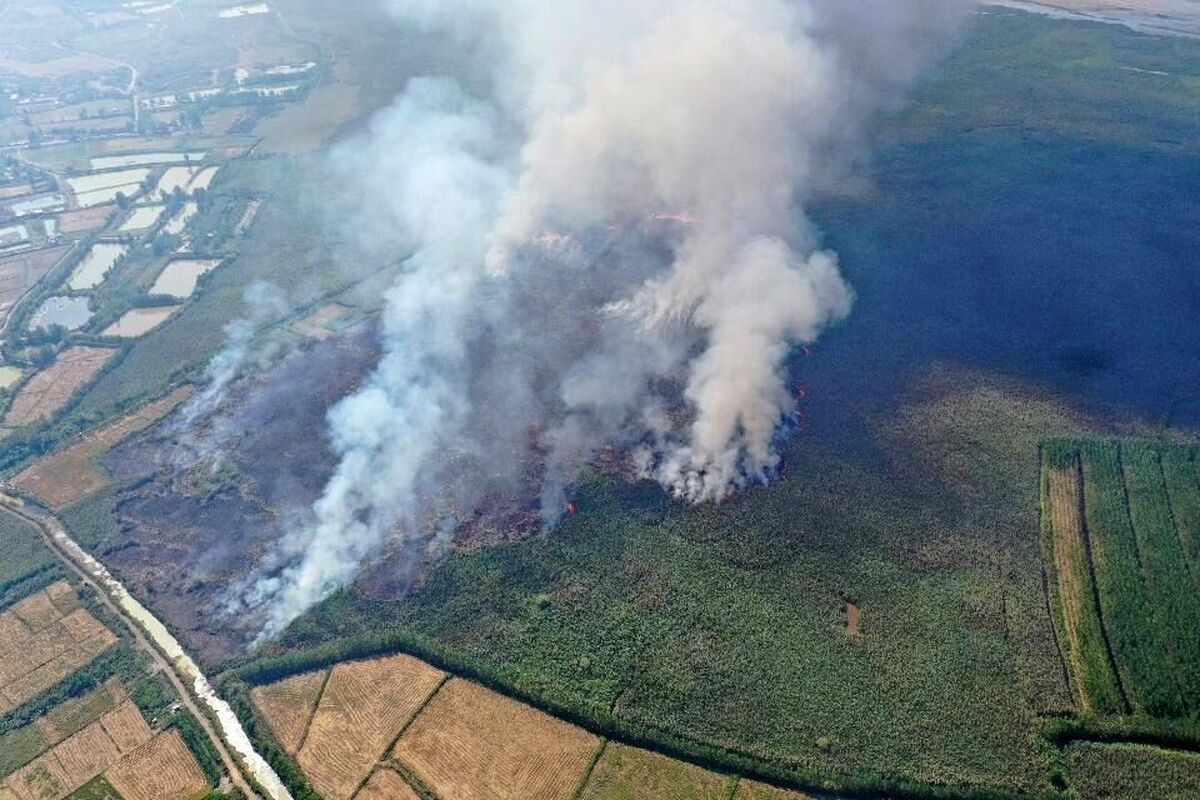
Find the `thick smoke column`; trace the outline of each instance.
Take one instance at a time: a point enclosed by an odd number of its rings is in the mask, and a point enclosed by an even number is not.
[[[359,190],[372,237],[363,248],[414,253],[387,299],[381,363],[367,385],[334,409],[329,418],[340,465],[313,511],[313,522],[291,536],[252,588],[254,600],[269,602],[268,635],[350,580],[360,564],[386,543],[442,540],[448,522],[472,510],[481,497],[538,474],[549,520],[563,507],[562,489],[601,446],[616,443],[636,451],[642,470],[677,496],[695,502],[721,499],[738,487],[768,478],[778,464],[772,439],[795,407],[782,370],[791,348],[849,313],[853,298],[833,254],[822,250],[802,208],[812,198],[835,191],[857,154],[863,122],[915,77],[946,41],[967,0],[651,0],[599,3],[572,0],[392,0],[400,21],[449,32],[473,52],[484,52],[495,80],[490,99],[471,99],[449,81],[419,80],[360,137],[335,152],[334,163]]]

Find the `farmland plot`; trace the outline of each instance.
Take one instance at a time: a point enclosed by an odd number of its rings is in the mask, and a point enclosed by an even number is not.
[[[438,692],[396,744],[394,756],[421,777],[438,796],[470,800],[569,800],[574,797],[601,742],[590,733],[470,682],[452,679]]]
[[[14,400],[5,420],[9,425],[28,425],[48,419],[69,402],[72,396],[95,376],[116,351],[111,349],[87,346],[76,346],[62,352],[51,366],[36,375],[25,384]]]
[[[208,789],[208,782],[193,756],[184,743],[178,731],[170,730],[159,734],[150,741],[118,762],[104,773],[105,778],[125,800],[189,800]]]
[[[349,800],[395,738],[441,683],[444,676],[442,672],[413,658],[401,655],[388,658],[339,664],[333,670],[322,694],[303,746],[297,760],[316,790],[327,800]]]
[[[739,783],[738,790],[733,800],[813,800],[810,796],[805,794],[783,790],[750,781],[744,780]]]
[[[13,482],[18,489],[33,495],[54,509],[70,505],[106,487],[109,482],[108,478],[95,463],[97,459],[125,438],[152,425],[170,413],[193,393],[194,387],[184,385],[167,395],[108,425],[64,449],[44,457],[14,477]]]
[[[0,323],[4,320],[14,305],[64,257],[70,249],[69,244],[24,253],[20,255],[0,259]]]
[[[404,780],[398,773],[387,769],[377,769],[356,796],[354,800],[422,800],[419,796]]]
[[[1195,504],[1196,485],[1187,473],[1192,455],[1186,447],[1138,441],[1054,441],[1046,443],[1047,464],[1043,478],[1053,540],[1047,554],[1065,655],[1077,687],[1081,710],[1104,714],[1120,713],[1127,707],[1154,717],[1179,718],[1200,709],[1200,599],[1189,549],[1199,516]]]
[[[300,748],[324,686],[328,672],[321,671],[294,676],[266,687],[257,687],[251,692],[253,703],[266,720],[273,734],[285,751],[294,756]]]
[[[724,800],[728,794],[730,779],[658,754],[610,743],[595,766],[578,800]]]

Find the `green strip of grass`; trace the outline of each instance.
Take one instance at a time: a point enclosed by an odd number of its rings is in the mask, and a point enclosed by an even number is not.
[[[1085,480],[1085,508],[1101,605],[1124,684],[1138,708],[1154,716],[1178,717],[1185,715],[1186,707],[1172,671],[1162,666],[1170,661],[1170,651],[1156,622],[1155,612],[1139,567],[1140,557],[1128,509],[1119,442],[1092,440],[1080,444]]]
[[[1122,445],[1122,457],[1129,500],[1130,514],[1137,540],[1148,597],[1154,608],[1157,622],[1173,661],[1177,681],[1188,711],[1200,710],[1200,596],[1196,593],[1176,531],[1176,521],[1172,512],[1160,463],[1160,448],[1151,442],[1127,442]]]

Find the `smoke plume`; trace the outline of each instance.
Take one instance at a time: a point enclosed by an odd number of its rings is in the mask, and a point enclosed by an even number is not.
[[[449,34],[495,80],[473,97],[448,78],[419,79],[362,133],[334,150],[331,163],[354,192],[366,250],[412,253],[386,299],[380,364],[366,384],[332,410],[328,419],[340,463],[306,524],[290,535],[252,583],[250,600],[268,604],[267,636],[343,585],[386,544],[420,552],[481,501],[533,478],[541,482],[543,512],[550,525],[566,506],[566,489],[600,448],[615,444],[634,452],[641,471],[687,502],[719,501],[742,486],[769,479],[779,464],[772,442],[795,409],[784,368],[790,351],[850,313],[854,294],[803,212],[807,202],[838,190],[858,156],[865,121],[894,98],[944,46],[967,6],[966,0],[650,0],[604,3],[564,0],[391,0],[398,21]]]

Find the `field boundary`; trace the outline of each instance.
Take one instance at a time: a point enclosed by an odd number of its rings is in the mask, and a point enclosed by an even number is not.
[[[421,636],[403,631],[388,635],[370,636],[273,658],[257,659],[229,670],[219,678],[225,697],[249,694],[227,685],[233,683],[249,688],[340,663],[398,654],[414,656],[454,677],[465,679],[574,725],[606,740],[652,752],[732,777],[747,778],[784,789],[837,794],[869,800],[1061,800],[1066,796],[1059,792],[1027,793],[984,785],[960,786],[925,784],[872,773],[820,773],[797,764],[765,759],[753,754],[724,748],[638,721],[621,718],[601,708],[523,689],[516,680],[499,670],[487,667]],[[234,706],[239,716],[255,713],[240,702]],[[303,794],[293,786],[289,786],[299,799]],[[251,735],[260,735],[256,724]]]

